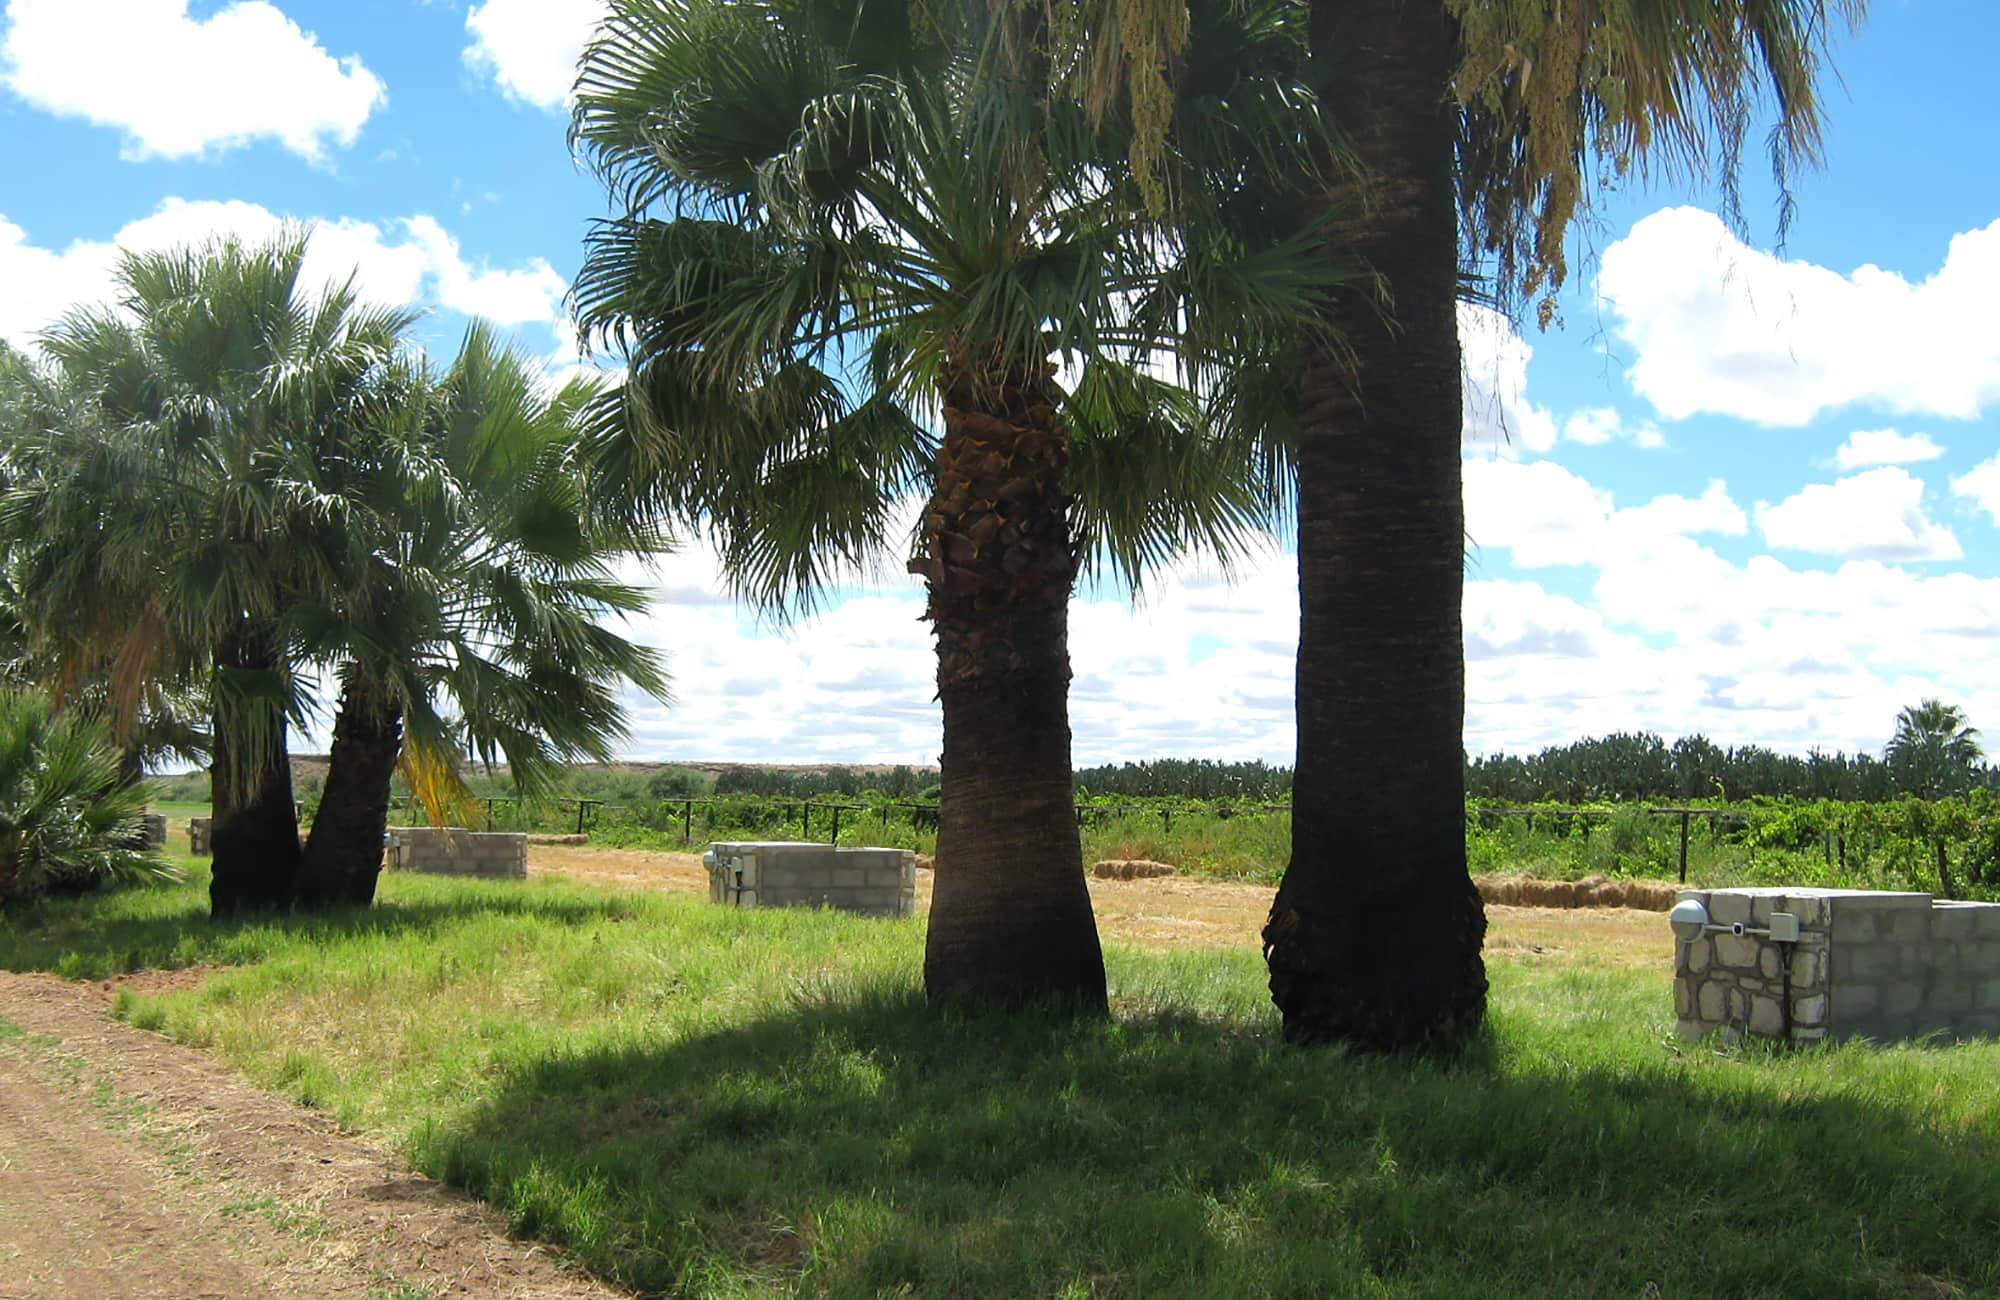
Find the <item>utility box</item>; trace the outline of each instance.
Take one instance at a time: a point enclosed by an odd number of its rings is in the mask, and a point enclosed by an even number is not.
[[[738,907],[817,906],[876,916],[912,916],[915,909],[915,855],[911,850],[884,848],[842,848],[824,844],[792,842],[716,842],[703,857],[709,872],[711,901]]]

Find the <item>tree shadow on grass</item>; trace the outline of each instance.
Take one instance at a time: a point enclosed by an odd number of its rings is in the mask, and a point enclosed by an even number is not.
[[[218,919],[209,916],[207,870],[198,863],[184,881],[170,885],[131,885],[70,898],[50,898],[0,915],[0,971],[48,971],[71,978],[98,978],[144,970],[173,969],[205,964],[237,965],[263,959],[286,947],[349,935],[424,935],[475,917],[531,916],[559,924],[578,926],[628,918],[637,901],[614,894],[520,882],[478,882],[433,878],[412,885],[385,876],[382,897],[370,907],[339,907],[318,911],[253,911]]]
[[[419,1163],[505,1207],[520,1231],[566,1243],[602,1274],[647,1292],[696,1295],[778,1292],[843,1295],[1955,1295],[2000,1289],[2000,1142],[1988,1118],[1977,1131],[1951,1131],[1913,1116],[1928,1093],[1913,1087],[1909,1106],[1827,1080],[1838,1054],[1723,1060],[1629,1051],[1601,1063],[1519,1064],[1555,1058],[1488,1043],[1455,1062],[1383,1060],[1283,1047],[1271,1031],[1168,1012],[1108,1024],[936,1016],[906,988],[830,997],[803,994],[793,1010],[669,1045],[561,1054],[497,1078],[489,1095],[419,1133]]]

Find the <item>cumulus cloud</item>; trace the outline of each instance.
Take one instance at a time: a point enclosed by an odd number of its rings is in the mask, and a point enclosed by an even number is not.
[[[1615,441],[1627,441],[1640,449],[1656,449],[1665,445],[1664,434],[1650,422],[1637,425],[1628,425],[1617,408],[1601,407],[1580,410],[1570,415],[1563,425],[1563,439],[1585,445],[1602,445]]]
[[[1816,747],[1879,750],[1900,707],[1926,695],[1949,695],[1980,717],[2000,716],[2000,581],[1963,574],[1924,575],[1877,561],[1850,561],[1833,570],[1795,569],[1767,554],[1732,564],[1690,538],[1678,537],[1658,556],[1609,554],[1588,601],[1552,591],[1530,580],[1468,582],[1465,609],[1468,669],[1467,747],[1472,753],[1528,750],[1615,730],[1652,730],[1670,737],[1702,732],[1728,743],[1754,742],[1797,753]]]
[[[465,25],[473,40],[462,53],[469,66],[493,78],[508,96],[543,109],[564,109],[572,90],[579,57],[608,8],[604,0],[484,0],[469,11]]]
[[[1954,494],[1968,499],[1979,509],[1985,512],[1996,525],[2000,525],[2000,453],[1969,471],[1950,480]]]
[[[1521,450],[1546,453],[1557,442],[1557,426],[1550,412],[1527,398],[1528,366],[1534,351],[1503,313],[1477,304],[1462,303],[1457,306],[1463,369],[1463,437],[1465,445],[1516,454]]]
[[[1837,557],[1894,561],[1956,560],[1964,553],[1950,529],[1929,519],[1923,510],[1924,482],[1900,468],[1892,465],[1841,478],[1832,484],[1811,484],[1776,506],[1760,502],[1756,509],[1757,524],[1768,546]]]
[[[127,158],[187,158],[268,138],[309,159],[320,160],[329,144],[346,148],[387,96],[383,83],[354,56],[335,57],[280,9],[262,0],[238,0],[199,20],[189,16],[187,0],[8,0],[4,42],[0,42],[0,82],[36,108],[122,130]]]
[[[1801,261],[1788,261],[1741,244],[1715,215],[1693,208],[1673,208],[1646,217],[1602,255],[1597,289],[1617,319],[1616,331],[1634,354],[1628,376],[1636,390],[1669,419],[1720,413],[1771,425],[1801,426],[1825,411],[1863,402],[1901,413],[1972,419],[2000,398],[2000,335],[1986,326],[2000,285],[2000,222],[1953,237],[1941,267],[1920,282],[1869,264],[1846,274]]]
[[[1644,729],[1803,752],[1814,747],[1879,750],[1900,707],[1926,695],[1948,694],[1978,719],[2000,716],[2000,578],[1924,573],[1880,560],[1851,559],[1830,568],[1795,567],[1768,554],[1727,560],[1708,543],[1749,534],[1752,520],[1722,482],[1620,508],[1612,494],[1556,464],[1494,460],[1468,463],[1468,508],[1517,566],[1566,564],[1543,575],[1474,573],[1464,592],[1469,751],[1528,750],[1614,730]],[[918,583],[897,575],[811,621],[774,632],[731,604],[709,553],[695,547],[646,576],[668,595],[642,637],[672,652],[681,702],[671,709],[643,706],[632,752],[645,757],[931,762],[939,749],[933,654]],[[1298,617],[1295,557],[1269,547],[1228,583],[1211,565],[1187,561],[1160,575],[1139,607],[1108,593],[1083,592],[1071,605],[1072,721],[1078,763],[1183,755],[1289,761],[1294,751],[1293,679]]]
[[[561,299],[566,287],[562,277],[538,257],[516,267],[495,270],[466,260],[456,240],[430,217],[421,215],[383,224],[344,218],[313,222],[304,277],[309,285],[339,282],[353,276],[361,296],[378,304],[434,303],[456,312],[481,315],[507,327],[541,322],[554,328],[562,324]],[[170,197],[148,216],[128,223],[106,241],[79,240],[60,250],[32,245],[26,231],[0,216],[0,283],[8,288],[0,298],[0,338],[22,347],[72,306],[109,301],[115,293],[115,271],[120,251],[151,251],[229,234],[251,241],[269,240],[286,225],[286,218],[258,205],[237,201],[188,201]]]
[[[1465,527],[1473,543],[1483,549],[1505,548],[1517,567],[1532,568],[1559,565],[1604,565],[1610,556],[1652,555],[1674,538],[1703,533],[1740,535],[1747,531],[1747,517],[1730,496],[1725,482],[1713,480],[1698,499],[1668,493],[1638,507],[1615,509],[1613,495],[1554,461],[1517,462],[1473,459],[1464,464]]]
[[[712,551],[699,541],[651,569],[621,575],[652,583],[662,603],[627,629],[640,640],[668,648],[679,701],[670,708],[640,703],[631,747],[634,756],[935,763],[941,744],[941,719],[935,699],[935,653],[918,580],[896,575],[810,619],[780,628],[758,624],[729,600]],[[1081,592],[1071,605],[1071,718],[1075,759],[1084,764],[1163,754],[1288,760],[1293,747],[1292,683],[1298,620],[1294,559],[1271,545],[1246,561],[1229,583],[1210,565],[1187,561],[1159,574],[1140,606],[1109,592]]]
[[[1834,459],[1835,466],[1843,471],[1875,466],[1917,463],[1942,457],[1945,449],[1937,444],[1928,434],[1904,434],[1894,429],[1854,430],[1836,451]]]

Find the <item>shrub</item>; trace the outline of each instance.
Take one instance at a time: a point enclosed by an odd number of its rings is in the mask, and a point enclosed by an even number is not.
[[[119,757],[101,723],[73,713],[54,715],[45,697],[31,691],[0,690],[0,903],[26,900],[51,892],[79,892],[117,878],[172,876],[172,871],[144,848],[145,787],[119,784]]]

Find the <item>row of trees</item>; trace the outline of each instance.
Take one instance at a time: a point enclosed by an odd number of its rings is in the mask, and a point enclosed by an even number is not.
[[[1653,733],[1618,733],[1548,748],[1527,757],[1499,753],[1467,760],[1467,796],[1472,799],[1520,803],[1652,800],[1705,801],[1769,798],[1880,802],[1907,795],[1930,799],[1978,788],[2000,790],[2000,770],[1985,764],[1977,733],[1958,708],[1934,699],[1903,709],[1883,755],[1814,752],[1802,757],[1754,745],[1722,747],[1699,734],[1667,742]]]
[[[620,688],[626,678],[657,695],[666,690],[657,655],[603,628],[606,612],[642,608],[642,593],[611,579],[615,560],[665,544],[647,522],[592,509],[590,480],[574,444],[592,389],[580,382],[550,392],[537,365],[475,325],[448,366],[436,366],[410,342],[411,314],[363,305],[351,286],[302,284],[305,237],[295,232],[259,248],[232,242],[123,258],[118,301],[75,311],[44,335],[39,359],[11,358],[0,375],[5,442],[0,537],[19,642],[12,672],[44,684],[68,708],[100,711],[131,750],[150,717],[202,708],[207,727],[184,726],[178,746],[210,751],[215,824],[212,905],[218,915],[249,906],[365,903],[373,898],[394,771],[440,809],[462,794],[462,757],[503,758],[530,790],[568,761],[608,758],[621,732]],[[306,720],[319,680],[336,688],[330,766],[309,841],[300,845],[285,730]]]

